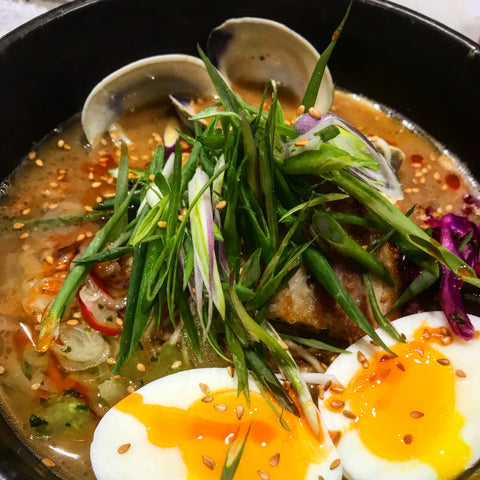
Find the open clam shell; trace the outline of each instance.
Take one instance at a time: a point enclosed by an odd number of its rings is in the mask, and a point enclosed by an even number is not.
[[[87,138],[90,144],[95,144],[106,131],[110,130],[121,113],[138,106],[150,103],[172,95],[178,96],[184,99],[195,99],[202,96],[215,95],[215,90],[203,62],[198,58],[186,55],[173,54],[150,57],[131,63],[112,73],[95,86],[85,102],[82,112],[82,125]],[[180,110],[189,103],[185,102],[174,102],[176,108]]]
[[[306,40],[298,34],[284,25],[274,21],[259,18],[246,17],[228,20],[211,32],[207,44],[209,56],[230,85],[234,87],[245,82],[264,86],[268,80],[275,79],[279,85],[291,91],[301,101],[306,90],[311,75],[320,55],[316,49]],[[328,112],[333,100],[333,83],[330,73],[326,70],[320,87],[315,106],[320,112]]]

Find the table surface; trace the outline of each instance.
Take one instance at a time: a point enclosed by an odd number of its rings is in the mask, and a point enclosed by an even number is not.
[[[460,32],[476,42],[480,42],[480,0],[391,0],[397,3],[417,11],[438,21]],[[0,37],[29,20],[55,7],[68,2],[70,0],[0,0]]]

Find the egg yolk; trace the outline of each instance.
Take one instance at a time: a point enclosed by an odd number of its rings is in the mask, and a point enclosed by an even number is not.
[[[187,468],[189,480],[198,479],[220,479],[230,443],[237,437],[236,447],[248,435],[235,478],[268,478],[272,480],[288,480],[305,478],[309,465],[325,460],[332,447],[323,444],[322,440],[312,432],[304,418],[299,418],[284,410],[281,417],[288,429],[283,426],[279,419],[262,395],[254,392],[250,392],[250,406],[242,396],[238,398],[236,390],[226,390],[207,394],[192,404],[187,410],[144,403],[143,398],[139,393],[135,393],[122,400],[115,408],[134,417],[146,426],[149,442],[161,448],[179,447]]]
[[[471,456],[471,450],[460,435],[465,420],[455,408],[455,375],[454,368],[443,354],[433,347],[431,343],[436,343],[437,335],[428,335],[429,340],[417,334],[412,342],[396,344],[392,349],[397,356],[382,351],[365,361],[360,354],[362,366],[342,393],[342,386],[332,389],[339,392],[326,400],[329,409],[338,411],[340,404],[345,403],[345,408],[353,412],[351,428],[356,428],[362,442],[371,453],[384,460],[402,462],[417,459],[429,465],[436,470],[439,479],[451,479],[463,471]]]

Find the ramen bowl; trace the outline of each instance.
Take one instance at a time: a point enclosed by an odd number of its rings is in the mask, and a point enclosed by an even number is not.
[[[19,28],[0,40],[0,175],[4,179],[32,148],[66,119],[79,112],[89,92],[104,77],[127,63],[149,56],[170,53],[196,54],[197,43],[204,47],[209,31],[228,18],[246,16],[264,17],[284,23],[305,37],[320,50],[327,45],[349,2],[334,0],[324,0],[313,6],[308,0],[298,0],[293,7],[291,2],[265,0],[261,2],[250,0],[234,3],[220,3],[210,0],[184,5],[153,0],[79,0],[55,9]],[[365,96],[391,109],[423,129],[465,164],[475,177],[480,177],[480,117],[476,108],[480,103],[480,47],[464,37],[435,22],[396,5],[381,1],[356,0],[329,65],[336,86]],[[54,479],[54,475],[13,433],[13,426],[1,420],[0,477],[7,479]]]

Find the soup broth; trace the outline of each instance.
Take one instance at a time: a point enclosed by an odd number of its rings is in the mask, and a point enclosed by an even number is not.
[[[72,262],[101,228],[102,212],[92,207],[111,198],[115,191],[115,182],[110,169],[118,165],[120,154],[114,133],[95,149],[86,145],[78,119],[73,119],[27,157],[6,182],[0,208],[3,238],[0,247],[0,328],[1,400],[4,413],[26,444],[64,479],[94,478],[89,461],[89,447],[98,419],[120,399],[149,381],[182,369],[223,364],[208,345],[203,345],[203,359],[196,360],[187,341],[167,326],[161,333],[152,327],[150,334],[142,337],[140,348],[118,376],[109,377],[118,350],[119,336],[106,335],[89,328],[76,301],[62,322],[61,335],[73,336],[80,353],[60,346],[46,354],[38,354],[34,347],[43,313],[57,293],[69,270]],[[398,173],[406,196],[398,205],[404,213],[415,204],[412,219],[423,227],[428,213],[436,217],[451,212],[478,220],[476,207],[477,185],[458,162],[406,120],[358,96],[337,90],[333,110],[371,137],[381,137],[404,152],[405,158]],[[146,168],[156,148],[162,142],[166,126],[180,127],[168,107],[162,104],[128,113],[118,124],[129,139],[130,167]],[[117,299],[125,295],[128,284],[129,265],[126,257],[120,262],[103,264],[96,271],[96,275],[107,280]],[[286,99],[286,117],[294,118],[295,102]],[[99,350],[95,358],[83,359],[81,350],[86,348]],[[91,220],[55,220],[60,217],[88,214]],[[112,325],[121,328],[122,318],[112,318]],[[188,144],[181,142],[184,152],[188,152]]]

